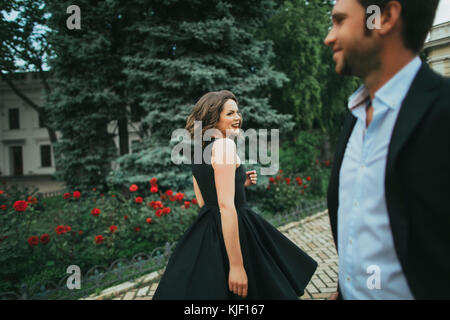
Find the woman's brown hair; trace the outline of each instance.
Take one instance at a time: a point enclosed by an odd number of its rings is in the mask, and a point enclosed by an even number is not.
[[[202,121],[202,131],[201,133],[203,137],[205,131],[209,129],[215,128],[218,121],[224,105],[229,99],[234,100],[238,104],[237,99],[233,93],[227,90],[221,90],[223,91],[209,92],[202,96],[195,105],[192,111],[188,117],[186,123],[185,129],[189,132],[191,138],[194,138],[194,121]],[[242,118],[241,116],[240,127],[242,126]]]

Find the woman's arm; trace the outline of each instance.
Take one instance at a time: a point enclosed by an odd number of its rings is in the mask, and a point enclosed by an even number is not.
[[[235,192],[235,173],[237,161],[236,144],[231,140],[226,138],[217,140],[213,144],[212,153],[213,159],[212,164],[214,171],[215,183],[219,207],[221,216],[222,230],[230,266],[229,281],[229,289],[236,294],[245,297],[247,296],[247,288],[248,282],[246,273],[244,268],[242,254],[240,245],[238,221],[236,209],[234,204]]]
[[[199,188],[197,182],[195,178],[195,176],[193,176],[193,184],[196,197],[197,200],[200,208],[203,207],[204,203],[204,201]]]

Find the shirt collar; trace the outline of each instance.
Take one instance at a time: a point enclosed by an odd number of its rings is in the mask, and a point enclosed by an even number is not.
[[[376,100],[378,100],[390,108],[394,109],[399,108],[407,94],[412,83],[417,73],[421,66],[422,62],[420,58],[417,56],[405,66],[375,93],[374,104],[375,109]],[[370,100],[370,95],[365,85],[363,85],[349,97],[348,107],[351,111],[363,105],[367,105]]]

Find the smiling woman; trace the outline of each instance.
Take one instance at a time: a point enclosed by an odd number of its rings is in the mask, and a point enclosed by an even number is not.
[[[201,135],[203,137],[206,131],[212,129],[218,129],[217,133],[218,137],[225,137],[238,134],[243,122],[242,116],[238,109],[238,101],[234,94],[227,90],[217,91],[219,92],[210,92],[202,96],[196,104],[187,119],[185,128],[193,138],[196,131],[196,122],[202,125]],[[203,140],[203,145],[206,143]]]
[[[200,208],[198,217],[180,239],[169,261],[164,274],[153,297],[154,300],[163,299],[202,299],[206,300],[219,299],[297,299],[302,296],[306,287],[317,267],[317,263],[285,236],[250,208],[246,199],[245,187],[256,183],[256,171],[245,171],[237,155],[235,142],[229,138],[238,133],[242,120],[235,97],[230,91],[208,92],[198,101],[188,118],[186,128],[194,136],[194,123],[201,122],[203,131],[215,128],[215,136],[209,141],[204,141],[203,156],[212,160],[192,164],[193,185]]]

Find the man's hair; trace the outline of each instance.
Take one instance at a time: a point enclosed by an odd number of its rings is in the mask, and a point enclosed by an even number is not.
[[[417,55],[422,49],[427,36],[433,24],[437,8],[439,4],[439,0],[358,0],[360,4],[364,7],[366,12],[368,7],[372,5],[377,5],[383,11],[387,3],[391,1],[396,1],[400,3],[402,7],[401,19],[402,21],[402,36],[405,47],[412,50]]]

